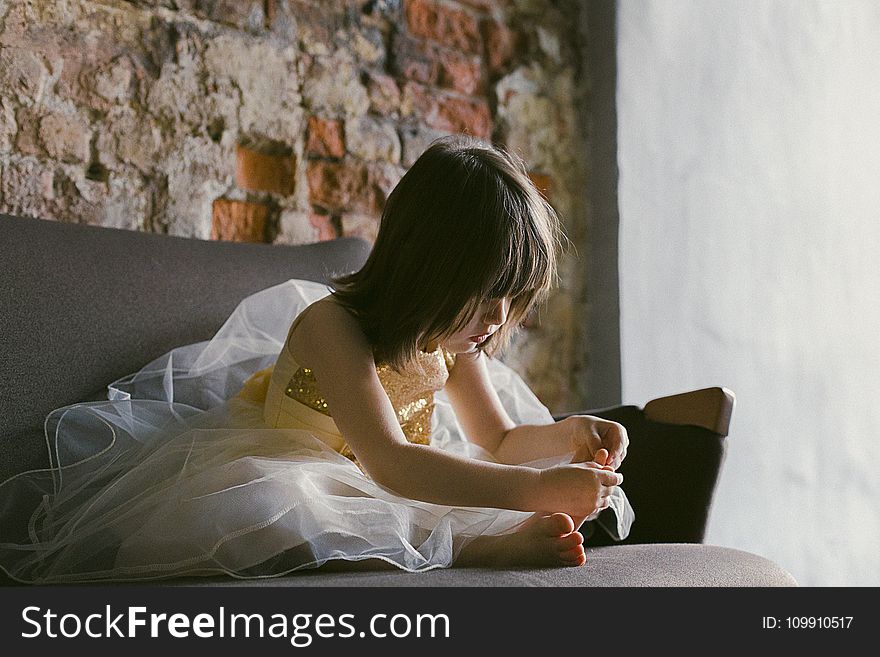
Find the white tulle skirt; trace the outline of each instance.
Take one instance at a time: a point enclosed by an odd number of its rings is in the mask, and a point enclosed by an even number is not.
[[[269,577],[320,566],[331,560],[379,559],[411,572],[450,566],[464,546],[476,537],[513,532],[532,513],[488,508],[457,508],[403,498],[381,486],[307,430],[269,427],[262,418],[262,404],[237,395],[250,375],[275,363],[292,320],[309,304],[331,292],[327,286],[294,279],[244,298],[212,340],[179,347],[108,386],[108,400],[61,407],[47,416],[45,430],[51,468],[17,475],[0,484],[0,567],[13,579],[32,583],[144,579],[225,573],[237,577]],[[545,424],[554,420],[513,369],[491,358],[488,371],[506,409],[517,423]],[[474,458],[492,460],[488,453],[466,441],[443,390],[436,394],[431,443],[438,448]],[[626,536],[634,516],[622,490],[612,497],[613,516],[606,512],[598,520],[616,540]],[[530,464],[541,468],[570,461],[571,454]]]

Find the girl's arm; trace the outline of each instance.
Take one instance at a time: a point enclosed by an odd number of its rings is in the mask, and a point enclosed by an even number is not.
[[[335,423],[360,463],[376,482],[404,496],[440,504],[463,506],[484,506],[523,510],[540,509],[541,497],[539,490],[540,471],[532,468],[488,463],[451,454],[431,447],[409,443],[400,427],[395,411],[377,375],[371,348],[357,322],[349,313],[333,301],[316,303],[302,319],[290,340],[290,348],[299,363],[312,369]],[[305,363],[296,354],[308,354]]]
[[[604,448],[610,453],[609,464],[616,469],[624,458],[629,440],[624,427],[614,422],[591,416],[581,415],[571,416],[558,422],[541,425],[516,425],[507,414],[491,382],[483,352],[458,354],[445,389],[469,440],[491,452],[500,463],[518,464],[549,457],[572,453],[574,462],[591,461],[599,448]]]
[[[397,420],[395,411],[377,375],[371,349],[355,319],[334,302],[318,303],[302,320],[290,339],[290,348],[299,363],[312,369],[335,423],[363,467],[376,482],[406,497],[446,505],[504,508],[528,511],[561,511],[577,516],[594,512],[622,480],[619,474],[603,471],[600,467],[566,466],[546,470],[484,462],[462,457],[428,446],[411,444],[406,439]],[[310,354],[306,364],[296,354]]]

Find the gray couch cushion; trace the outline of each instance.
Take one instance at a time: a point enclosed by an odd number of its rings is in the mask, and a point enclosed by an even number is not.
[[[211,338],[243,297],[292,278],[326,282],[330,276],[359,268],[369,253],[369,243],[353,238],[300,246],[280,246],[200,240],[0,215],[0,329],[3,357],[0,361],[0,439],[0,481],[21,470],[47,466],[43,422],[50,410],[80,401],[106,397],[106,385],[178,346]]]
[[[772,561],[750,553],[725,547],[690,544],[654,544],[650,545],[621,545],[587,549],[587,565],[579,568],[535,568],[513,569],[463,568],[437,569],[423,573],[396,571],[333,573],[305,572],[284,577],[258,580],[234,580],[230,578],[188,579],[171,582],[178,585],[295,587],[371,586],[484,587],[494,586],[617,587],[633,586],[648,587],[731,587],[739,586],[762,587],[797,586],[795,579]]]

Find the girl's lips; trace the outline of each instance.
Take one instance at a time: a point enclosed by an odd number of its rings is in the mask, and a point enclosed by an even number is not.
[[[479,343],[483,342],[486,338],[488,338],[490,334],[486,333],[488,334],[484,334],[475,336],[470,336],[469,340],[473,342]]]

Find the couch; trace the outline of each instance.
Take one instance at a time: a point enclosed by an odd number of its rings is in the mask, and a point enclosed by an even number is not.
[[[367,258],[370,244],[355,238],[295,246],[207,241],[44,220],[0,215],[0,330],[3,352],[0,368],[0,481],[20,471],[48,466],[42,420],[53,409],[79,401],[106,399],[106,385],[179,345],[210,339],[243,297],[291,278],[325,281],[336,272],[357,269]],[[768,559],[739,550],[703,544],[712,497],[723,460],[733,403],[733,394],[720,386],[652,400],[643,407],[627,406],[582,412],[613,419],[626,426],[632,443],[621,471],[637,518],[629,538],[618,544],[601,531],[594,532],[586,542],[588,566],[577,568],[449,568],[414,574],[398,571],[354,572],[304,572],[267,580],[234,580],[223,577],[177,579],[165,584],[209,586],[725,586],[796,586],[792,575]]]

